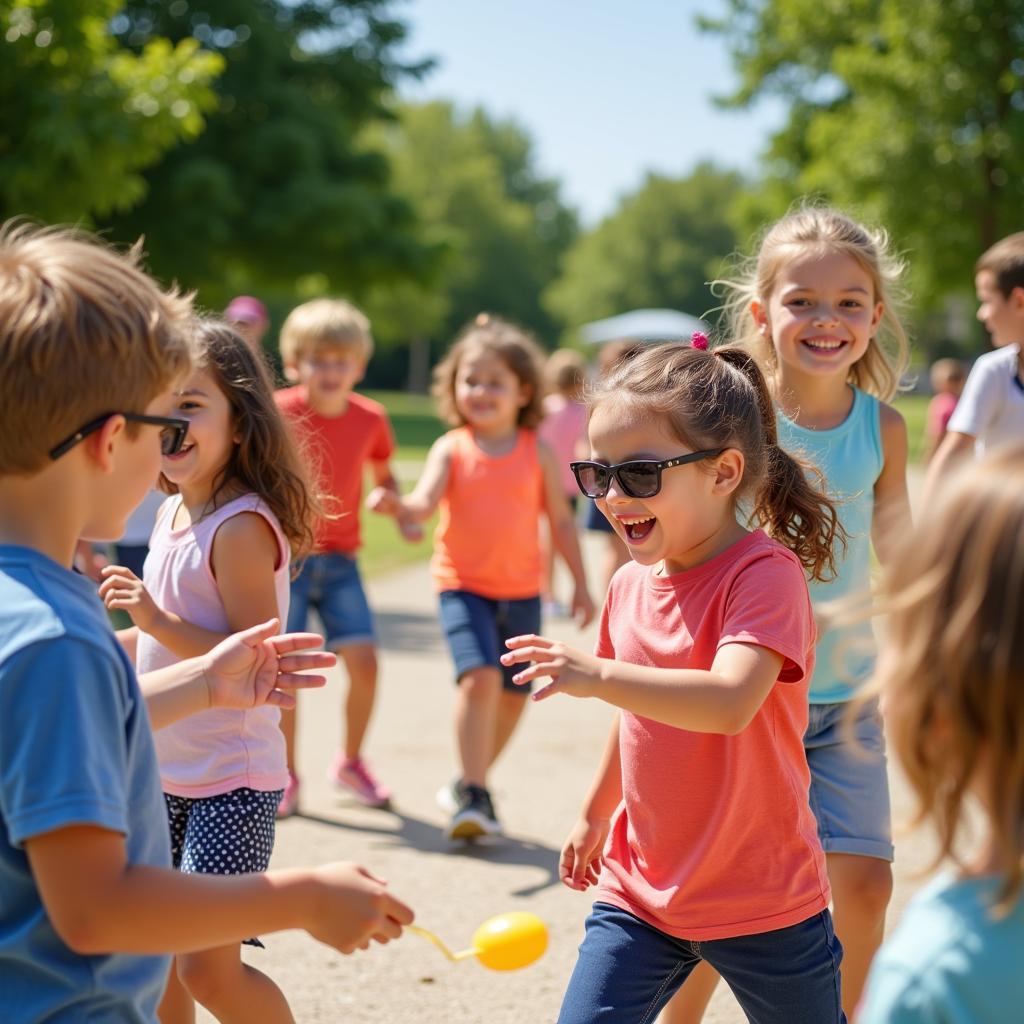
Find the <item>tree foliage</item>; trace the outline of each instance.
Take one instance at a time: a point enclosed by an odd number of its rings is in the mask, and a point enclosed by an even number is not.
[[[923,309],[936,305],[943,295],[969,287],[976,256],[1003,235],[1020,229],[1024,195],[1024,0],[921,0],[911,5],[899,0],[728,0],[728,15],[704,24],[727,37],[742,82],[728,102],[743,105],[771,92],[786,97],[792,105],[788,123],[774,139],[769,152],[767,194],[775,212],[798,193],[818,192],[886,225],[911,258],[913,289]]]
[[[445,247],[446,257],[432,285],[414,294],[403,288],[378,289],[370,301],[371,311],[386,336],[431,338],[436,352],[465,323],[484,309],[518,321],[549,342],[559,328],[539,301],[542,290],[555,275],[563,253],[576,232],[576,217],[560,199],[558,183],[537,173],[530,136],[515,121],[495,119],[478,109],[464,115],[450,103],[438,101],[400,107],[395,124],[387,128],[380,139],[393,164],[396,187],[422,218],[425,241]]]
[[[117,0],[0,0],[0,219],[21,214],[52,222],[90,223],[113,212],[128,209],[145,195],[144,171],[181,140],[197,137],[215,98],[210,86],[223,66],[222,57],[202,49],[197,39],[186,37],[174,42],[154,34],[133,52],[118,43],[109,33],[108,26],[122,4]]]
[[[438,254],[420,238],[413,209],[392,189],[387,158],[364,143],[366,126],[389,118],[387,103],[398,80],[425,71],[427,64],[403,62],[396,53],[405,36],[405,26],[390,15],[391,0],[131,0],[112,24],[120,42],[141,53],[155,36],[177,43],[194,38],[225,61],[225,71],[216,82],[217,104],[202,135],[172,151],[146,174],[146,199],[110,222],[117,235],[128,239],[144,232],[151,265],[157,273],[199,288],[203,302],[216,307],[233,291],[245,289],[269,295],[328,289],[348,293],[382,280],[424,277]]]
[[[722,271],[722,261],[736,249],[736,238],[730,223],[731,211],[743,184],[739,175],[702,164],[688,177],[676,179],[650,173],[639,190],[623,199],[617,209],[590,232],[580,237],[566,256],[563,274],[548,290],[544,298],[550,310],[572,329],[589,321],[640,308],[674,308],[700,317],[716,304],[706,284]]]

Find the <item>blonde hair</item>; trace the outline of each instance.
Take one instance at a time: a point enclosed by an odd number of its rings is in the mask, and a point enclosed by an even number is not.
[[[286,366],[293,367],[303,358],[322,348],[339,348],[356,350],[366,362],[371,358],[374,346],[368,318],[357,308],[346,300],[321,298],[303,304],[292,310],[282,326],[279,342],[282,360]]]
[[[1024,879],[1024,446],[1016,445],[998,450],[955,476],[925,517],[886,580],[884,610],[889,612],[885,649],[866,699],[885,693],[888,736],[918,800],[915,824],[932,819],[940,843],[933,867],[946,857],[957,861],[955,842],[965,822],[968,793],[976,791],[983,803],[999,865],[1005,872],[997,909],[1006,911],[1020,893]]]
[[[534,340],[521,328],[509,322],[482,312],[460,332],[444,357],[434,370],[432,392],[437,402],[440,417],[451,426],[463,426],[466,421],[458,409],[455,397],[455,382],[460,361],[469,352],[486,351],[494,354],[506,364],[529,394],[529,400],[520,408],[517,421],[519,426],[535,429],[543,417],[542,371],[543,353]]]
[[[813,579],[829,579],[835,576],[834,549],[846,540],[833,503],[825,492],[821,474],[785,451],[778,442],[775,414],[765,380],[752,355],[734,346],[707,351],[676,343],[648,345],[623,357],[595,384],[588,401],[591,411],[604,402],[623,402],[661,420],[680,442],[695,451],[734,448],[744,453],[744,477],[737,498],[750,497],[750,520],[794,553]]]
[[[68,229],[35,227],[10,221],[0,227],[0,474],[32,474],[46,465],[49,451],[87,422],[112,411],[142,413],[150,402],[187,371],[191,361],[188,327],[191,316],[191,297],[163,290],[139,268],[139,245],[124,254],[85,234]],[[137,428],[130,422],[126,428],[131,437]]]
[[[764,234],[757,249],[757,255],[741,264],[739,278],[713,281],[716,293],[728,292],[724,307],[731,338],[753,354],[774,386],[777,369],[776,353],[771,338],[761,333],[750,309],[754,300],[766,306],[774,290],[781,268],[795,257],[811,252],[841,252],[853,258],[871,278],[875,301],[883,304],[882,319],[863,357],[850,368],[848,381],[860,389],[888,402],[896,393],[909,363],[909,340],[897,309],[903,300],[899,284],[905,265],[891,253],[887,232],[861,225],[843,213],[829,207],[804,204],[771,226]]]
[[[209,373],[229,403],[232,428],[239,440],[232,446],[227,464],[216,474],[207,511],[212,511],[238,493],[238,489],[257,494],[276,517],[290,545],[293,560],[299,560],[314,549],[316,521],[322,510],[309,481],[309,475],[295,440],[274,400],[272,379],[265,362],[229,324],[213,317],[194,321],[195,369]],[[161,474],[160,487],[167,493],[177,493],[178,487]]]
[[[560,394],[572,399],[579,399],[586,381],[586,363],[581,353],[572,349],[562,348],[556,350],[549,355],[545,363],[543,372],[548,393]]]
[[[954,358],[941,358],[932,363],[929,370],[930,382],[934,392],[938,392],[949,383],[963,383],[967,376],[967,369],[963,362]]]

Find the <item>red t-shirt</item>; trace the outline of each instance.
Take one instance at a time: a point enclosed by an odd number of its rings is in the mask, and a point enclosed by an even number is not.
[[[756,530],[725,551],[696,568],[666,577],[656,576],[652,568],[629,562],[614,577],[604,610],[596,653],[601,657],[663,668],[710,669],[718,648],[736,642],[766,647],[785,657],[779,679],[748,726],[736,736],[686,731],[623,711],[620,730],[623,805],[612,825],[596,898],[626,910],[674,937],[703,941],[761,933],[800,923],[827,907],[830,894],[824,858],[808,796],[810,780],[802,739],[808,720],[808,687],[813,665],[815,626],[803,570],[794,554]]]
[[[309,406],[307,389],[302,384],[276,392],[277,405],[296,430],[315,461],[320,490],[335,500],[329,510],[336,518],[322,520],[317,528],[317,551],[353,554],[361,547],[360,516],[364,472],[367,462],[386,462],[394,453],[395,441],[387,413],[381,404],[355,393],[350,394],[345,412],[336,417],[329,418],[314,412]]]

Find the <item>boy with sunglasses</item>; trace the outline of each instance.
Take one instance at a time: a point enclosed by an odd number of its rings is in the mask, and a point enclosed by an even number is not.
[[[413,914],[378,880],[351,864],[231,878],[183,874],[170,870],[170,842],[150,729],[214,706],[290,705],[294,688],[325,681],[296,673],[333,664],[332,655],[293,653],[320,641],[313,635],[274,636],[275,620],[234,635],[203,656],[136,680],[130,659],[114,637],[92,583],[69,570],[77,539],[114,539],[158,472],[161,456],[179,449],[188,424],[166,416],[174,384],[189,366],[187,299],[163,292],[129,259],[69,232],[0,227],[0,525],[0,994],[4,1021],[155,1021],[171,954],[219,946],[262,932],[298,927],[344,952],[398,936]]]

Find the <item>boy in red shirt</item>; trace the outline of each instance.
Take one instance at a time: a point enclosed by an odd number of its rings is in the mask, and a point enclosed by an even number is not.
[[[318,299],[294,308],[283,325],[279,344],[288,378],[299,382],[277,394],[279,407],[293,425],[301,444],[315,464],[329,515],[320,523],[316,553],[306,558],[292,583],[289,623],[305,623],[310,606],[316,609],[323,622],[327,649],[336,652],[345,665],[349,680],[344,727],[344,743],[329,771],[330,780],[351,791],[360,802],[371,807],[387,807],[391,792],[375,778],[360,754],[375,701],[378,668],[374,624],[355,559],[361,543],[359,518],[364,473],[368,465],[376,486],[400,490],[389,463],[396,444],[385,407],[352,391],[362,378],[373,349],[369,321],[359,310],[344,300]],[[295,768],[296,712],[282,713],[281,724],[287,743],[289,779],[277,816],[288,816],[297,810],[299,783]],[[399,523],[405,534],[420,527]]]

